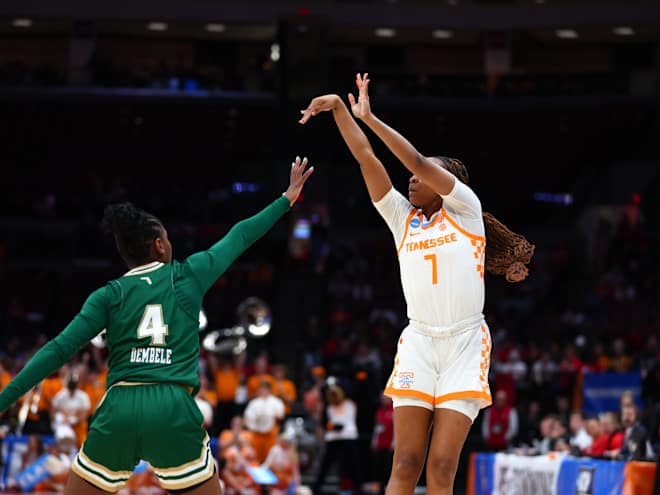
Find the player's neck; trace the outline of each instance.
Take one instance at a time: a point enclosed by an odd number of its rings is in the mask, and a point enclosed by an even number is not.
[[[421,207],[423,215],[428,219],[429,219],[437,212],[441,210],[442,206],[442,200],[440,197],[438,201],[434,201],[428,204]]]

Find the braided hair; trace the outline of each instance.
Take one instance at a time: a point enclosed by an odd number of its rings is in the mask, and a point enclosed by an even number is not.
[[[101,225],[104,232],[113,235],[120,255],[127,264],[139,266],[153,261],[150,249],[154,239],[162,235],[163,223],[153,215],[138,208],[129,202],[108,205],[105,209]]]
[[[504,275],[509,282],[518,282],[524,280],[527,276],[529,271],[526,265],[529,264],[536,248],[523,236],[515,233],[491,214],[487,212],[483,212],[487,240],[486,247],[486,263],[485,268],[490,272],[496,275]],[[437,157],[445,166],[447,170],[457,177],[462,183],[469,184],[469,175],[465,166],[460,160],[453,158]]]

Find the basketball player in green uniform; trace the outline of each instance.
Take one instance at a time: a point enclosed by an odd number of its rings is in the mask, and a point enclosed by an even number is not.
[[[199,387],[198,371],[199,349],[199,313],[204,295],[232,262],[254,242],[265,234],[294,204],[314,167],[306,169],[307,161],[297,158],[291,167],[289,187],[283,195],[257,214],[236,224],[227,235],[209,249],[192,255],[182,262],[172,260],[172,247],[162,222],[152,215],[127,203],[107,206],[102,223],[113,233],[119,253],[130,269],[124,275],[91,293],[80,312],[60,334],[41,348],[0,394],[0,412],[4,411],[35,385],[65,363],[103,329],[107,329],[108,366],[107,391],[91,420],[87,438],[73,464],[64,495],[99,495],[118,491],[125,484],[139,460],[147,460],[153,467],[162,487],[172,494],[217,495],[222,492],[210,448],[209,438],[202,426],[203,418],[193,398]]]

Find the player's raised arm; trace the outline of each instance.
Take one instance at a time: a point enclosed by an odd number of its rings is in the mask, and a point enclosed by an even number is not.
[[[194,254],[187,258],[186,263],[199,283],[203,292],[207,291],[238,256],[257,240],[267,233],[272,227],[293,205],[298,198],[306,181],[314,171],[314,167],[307,168],[308,160],[297,157],[291,165],[289,186],[283,194],[260,212],[235,224],[223,238],[206,251]]]
[[[63,365],[106,326],[107,319],[106,308],[111,297],[109,293],[110,289],[106,286],[97,290],[90,295],[80,311],[61,333],[42,347],[27,363],[23,368],[0,393],[0,413],[6,410],[24,394],[38,383]]]
[[[298,123],[304,124],[312,117],[323,111],[332,111],[336,123],[342,136],[353,156],[358,162],[372,202],[379,202],[392,187],[392,183],[382,163],[375,155],[366,135],[352,117],[347,108],[339,96],[334,94],[315,97],[310,103],[307,109],[301,110],[302,116]],[[350,97],[352,106],[358,106],[351,94]]]
[[[439,194],[446,195],[452,191],[455,181],[455,176],[444,168],[437,162],[419,153],[413,145],[402,135],[376,117],[371,111],[369,103],[368,88],[370,80],[367,74],[362,75],[358,73],[355,80],[359,90],[359,105],[353,107],[353,112],[356,117],[361,119],[386,145],[408,170]]]

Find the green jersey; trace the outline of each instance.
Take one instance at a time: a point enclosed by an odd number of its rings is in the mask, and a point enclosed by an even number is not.
[[[155,262],[130,270],[123,276],[94,291],[84,303],[80,312],[61,333],[41,348],[0,394],[0,412],[4,411],[36,384],[59,368],[103,329],[107,328],[108,362],[107,387],[120,381],[143,382],[171,382],[189,386],[196,392],[199,387],[198,367],[199,351],[199,313],[204,295],[236,258],[275,224],[291,208],[286,197],[280,197],[259,213],[236,224],[227,235],[206,251],[193,254],[182,262],[163,263]]]

